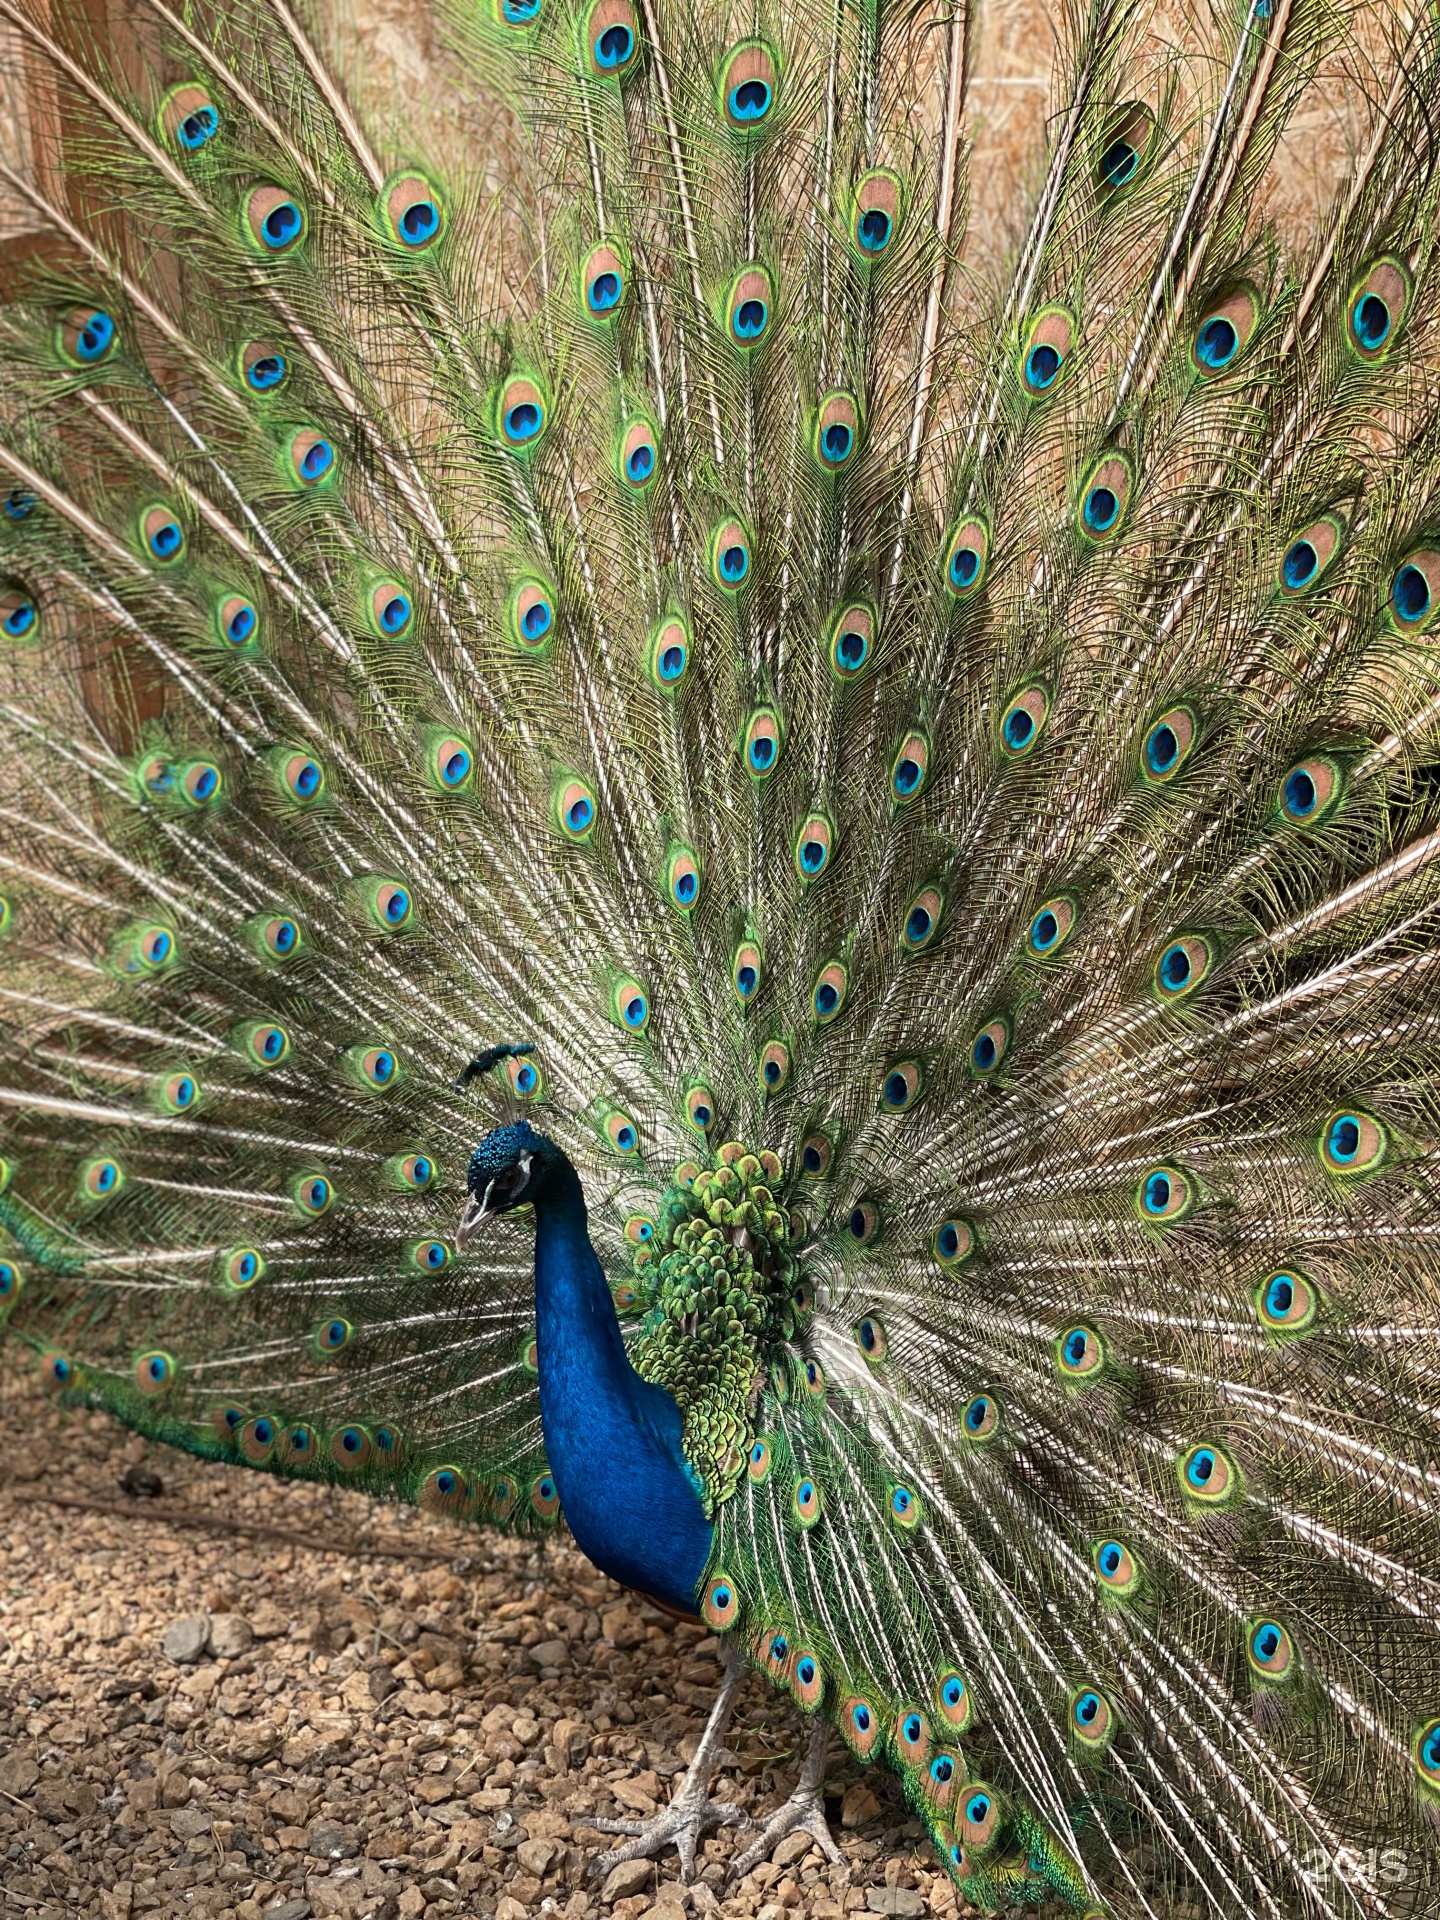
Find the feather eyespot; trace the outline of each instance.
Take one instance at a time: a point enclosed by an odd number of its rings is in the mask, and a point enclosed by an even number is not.
[[[613,245],[603,244],[594,248],[586,257],[581,267],[580,278],[583,311],[593,321],[607,322],[616,316],[624,297],[627,279],[627,264]]]
[[[172,508],[161,503],[154,503],[143,508],[139,517],[140,542],[151,560],[162,566],[169,566],[177,563],[184,557],[188,542],[184,531]]]
[[[725,307],[725,329],[731,344],[745,352],[761,345],[768,331],[774,308],[774,293],[769,272],[757,263],[751,263],[736,275],[727,291]]]
[[[818,1706],[824,1695],[825,1687],[824,1671],[817,1657],[810,1650],[802,1648],[795,1654],[791,1671],[791,1690],[797,1704],[808,1712]]]
[[[1228,1454],[1217,1445],[1206,1442],[1192,1447],[1178,1460],[1176,1469],[1186,1500],[1208,1507],[1217,1507],[1232,1504],[1244,1488],[1238,1468]]]
[[[853,1752],[863,1760],[869,1758],[882,1734],[883,1716],[877,1707],[868,1699],[858,1696],[851,1696],[845,1700],[840,1709],[838,1719],[841,1732]]]
[[[407,253],[420,253],[435,245],[443,235],[447,218],[444,202],[435,184],[419,172],[407,172],[394,177],[382,191],[379,203],[382,229],[387,239]]]
[[[279,1449],[279,1456],[284,1464],[294,1467],[306,1468],[313,1464],[318,1450],[318,1436],[313,1428],[302,1422],[287,1427],[283,1431]]]
[[[286,450],[286,459],[290,478],[303,488],[312,488],[333,479],[339,468],[334,444],[319,429],[306,427],[298,430],[290,436]]]
[[[422,1511],[434,1514],[455,1514],[463,1511],[469,1500],[471,1489],[466,1475],[457,1466],[443,1465],[430,1470],[422,1482],[416,1500]]]
[[[0,1258],[0,1318],[14,1306],[24,1288],[25,1282],[23,1271],[12,1261]]]
[[[710,572],[715,585],[726,593],[737,593],[747,584],[752,568],[750,535],[741,522],[733,518],[722,521],[712,532],[709,543]]]
[[[126,972],[139,971],[147,973],[156,973],[170,969],[178,963],[179,947],[175,935],[169,928],[157,924],[141,928],[130,942],[122,942],[121,969]]]
[[[944,907],[944,895],[937,886],[928,886],[915,896],[906,909],[901,930],[901,939],[904,949],[915,954],[928,946],[938,931]]]
[[[636,1311],[641,1304],[640,1290],[631,1282],[626,1280],[612,1281],[610,1289],[612,1300],[618,1313],[627,1314]]]
[[[1375,1170],[1384,1159],[1388,1143],[1386,1130],[1374,1116],[1359,1110],[1341,1110],[1331,1115],[1321,1130],[1319,1148],[1321,1162],[1328,1172],[1344,1175],[1364,1174]]]
[[[519,1099],[526,1101],[538,1100],[544,1094],[544,1082],[543,1069],[533,1056],[513,1056],[506,1060],[504,1070],[511,1093]]]
[[[221,1256],[221,1268],[222,1284],[231,1291],[247,1291],[263,1278],[266,1268],[263,1256],[253,1247],[244,1246],[231,1249]]]
[[[185,765],[181,771],[178,786],[180,797],[191,807],[197,809],[208,807],[220,799],[223,786],[223,776],[220,768],[212,761],[194,761]]]
[[[506,627],[512,642],[527,652],[541,652],[553,643],[556,623],[556,596],[550,584],[532,575],[518,580],[508,596],[506,610]]]
[[[848,971],[841,961],[828,962],[818,974],[812,989],[811,1000],[812,1012],[817,1023],[822,1026],[830,1023],[843,1011],[848,993]]]
[[[851,243],[857,257],[864,266],[876,264],[887,254],[903,220],[905,203],[903,183],[898,175],[883,169],[875,169],[861,176],[854,190],[851,203],[849,229]]]
[[[891,1524],[903,1532],[910,1532],[918,1527],[923,1517],[923,1504],[918,1494],[909,1486],[896,1483],[887,1490],[886,1511]]]
[[[1233,366],[1248,346],[1260,318],[1259,296],[1248,285],[1235,288],[1216,301],[1200,322],[1191,340],[1190,357],[1192,369],[1203,379],[1213,379]]]
[[[190,157],[199,152],[218,136],[221,126],[221,114],[213,98],[204,86],[194,82],[187,82],[169,89],[162,100],[157,117],[157,124],[162,138],[183,157]]]
[[[755,997],[761,984],[763,973],[762,955],[758,944],[751,939],[740,943],[732,954],[731,981],[734,992],[743,1003],[747,1003]]]
[[[278,392],[288,379],[291,369],[288,354],[281,346],[269,341],[250,341],[239,349],[238,361],[241,381],[249,393],[259,396],[267,396]]]
[[[289,1055],[292,1043],[288,1030],[274,1023],[263,1022],[246,1029],[243,1045],[252,1063],[262,1068],[270,1068],[281,1064]]]
[[[892,1729],[892,1736],[897,1758],[902,1765],[918,1770],[925,1765],[930,1753],[930,1730],[926,1716],[914,1706],[900,1709],[895,1718]]]
[[[543,0],[495,0],[496,15],[501,24],[512,29],[523,29],[533,25],[540,19],[543,8]]]
[[[684,1106],[684,1116],[687,1124],[700,1133],[707,1133],[715,1122],[717,1111],[715,1096],[708,1086],[701,1084],[690,1087],[686,1092]]]
[[[803,1475],[796,1478],[792,1489],[791,1502],[791,1513],[795,1522],[803,1528],[809,1528],[819,1520],[822,1509],[822,1495],[818,1484],[811,1476]]]
[[[176,1375],[176,1366],[173,1356],[163,1351],[156,1350],[138,1355],[132,1369],[132,1381],[138,1391],[148,1397],[159,1395],[173,1385]]]
[[[854,1245],[863,1246],[871,1244],[877,1237],[881,1224],[880,1210],[874,1202],[862,1199],[853,1206],[846,1220],[845,1230],[847,1239]]]
[[[1334,515],[1321,518],[1296,535],[1286,549],[1278,569],[1277,586],[1283,598],[1298,598],[1312,591],[1317,585],[1340,549],[1345,532],[1344,522]]]
[[[1167,944],[1156,961],[1153,974],[1153,989],[1162,1001],[1177,1001],[1184,998],[1202,983],[1212,967],[1215,955],[1209,941],[1201,934],[1184,935]]]
[[[485,1491],[490,1515],[496,1520],[503,1523],[509,1519],[516,1505],[517,1491],[514,1482],[507,1478],[502,1477],[493,1481]]]
[[[1077,518],[1077,527],[1083,538],[1091,544],[1103,544],[1113,539],[1122,531],[1127,515],[1133,483],[1133,474],[1128,458],[1120,453],[1111,453],[1104,456],[1093,465],[1081,488]]]
[[[334,1186],[324,1174],[306,1172],[297,1177],[292,1184],[291,1193],[297,1209],[304,1215],[312,1218],[321,1216],[328,1211],[334,1200]]]
[[[411,925],[414,918],[414,901],[412,892],[403,882],[393,878],[373,878],[365,884],[364,898],[367,915],[376,929],[384,933],[398,932]]]
[[[1062,380],[1065,366],[1071,353],[1075,330],[1074,317],[1065,308],[1051,307],[1038,314],[1027,331],[1020,355],[1020,382],[1027,399],[1038,400],[1054,392]]]
[[[768,123],[776,102],[779,78],[775,56],[764,42],[752,39],[739,43],[726,55],[721,67],[717,89],[723,118],[733,132],[748,136],[760,130]]]
[[[801,1146],[799,1156],[799,1170],[802,1178],[814,1179],[823,1177],[830,1170],[834,1153],[833,1143],[824,1132],[816,1132],[806,1137]]]
[[[1104,133],[1096,166],[1096,186],[1105,195],[1117,193],[1136,181],[1149,154],[1155,135],[1155,120],[1149,108],[1138,102],[1119,107]]]
[[[628,422],[622,427],[617,444],[616,459],[620,477],[624,485],[634,493],[643,493],[653,485],[660,471],[658,428],[647,418],[642,417]]]
[[[1027,931],[1026,948],[1028,955],[1035,959],[1051,959],[1057,955],[1072,933],[1078,917],[1076,902],[1066,894],[1045,902],[1036,912]]]
[[[952,531],[946,544],[943,566],[946,589],[953,599],[967,598],[975,593],[983,582],[989,554],[989,531],[985,521],[972,516],[961,521]]]
[[[1140,1571],[1138,1563],[1131,1549],[1121,1541],[1110,1539],[1097,1543],[1092,1550],[1092,1561],[1099,1579],[1107,1590],[1120,1597],[1128,1597],[1136,1591],[1140,1582]]]
[[[962,1675],[954,1668],[941,1675],[936,1690],[936,1706],[941,1716],[950,1727],[961,1731],[969,1724],[972,1713],[972,1694]]]
[[[954,1753],[940,1752],[933,1754],[925,1771],[923,1790],[930,1807],[941,1813],[947,1812],[953,1803],[963,1777],[962,1766]]]
[[[387,579],[374,584],[367,595],[365,605],[368,622],[373,633],[381,639],[396,640],[406,637],[412,629],[415,613],[413,598],[408,590],[398,582]]]
[[[60,323],[57,333],[57,343],[61,356],[73,366],[88,369],[100,365],[112,355],[118,344],[119,336],[114,317],[107,311],[99,307],[81,306],[71,310]]]
[[[406,1074],[401,1061],[393,1048],[386,1044],[362,1045],[347,1049],[345,1057],[355,1078],[361,1086],[369,1090],[386,1091],[399,1084]]]
[[[557,1486],[552,1475],[547,1471],[541,1473],[532,1481],[529,1492],[529,1501],[532,1512],[541,1520],[552,1520],[559,1514],[560,1502]]]
[[[1049,694],[1044,687],[1036,685],[1024,689],[1012,698],[1002,713],[999,728],[999,741],[1002,752],[1009,758],[1019,759],[1031,752],[1039,740],[1048,720],[1050,703]]]
[[[853,679],[872,657],[876,643],[877,623],[873,610],[862,604],[856,603],[843,608],[832,620],[829,633],[828,657],[833,675],[842,683]]]
[[[449,1265],[452,1258],[452,1250],[446,1242],[436,1239],[428,1238],[412,1242],[408,1248],[409,1264],[424,1273],[433,1274],[441,1272]]]
[[[597,803],[592,789],[575,775],[557,784],[554,797],[554,816],[559,830],[566,838],[576,842],[586,842],[592,836],[598,817]]]
[[[779,715],[771,707],[756,709],[749,718],[742,736],[740,751],[747,772],[757,781],[768,779],[778,767],[783,753],[784,741]]]
[[[643,1215],[632,1215],[626,1219],[623,1229],[625,1239],[630,1245],[638,1247],[645,1246],[653,1240],[655,1233],[655,1222],[651,1217]]]
[[[1102,1749],[1109,1744],[1114,1732],[1114,1714],[1108,1698],[1095,1687],[1085,1686],[1071,1694],[1068,1705],[1069,1728],[1072,1736],[1083,1747],[1093,1751]]]
[[[27,590],[18,586],[6,588],[0,585],[0,631],[6,640],[30,642],[39,638],[42,624],[39,609],[34,596]]]
[[[813,1398],[823,1399],[825,1395],[825,1383],[823,1370],[819,1362],[812,1358],[807,1358],[802,1369],[806,1392]]]
[[[1374,363],[1383,359],[1393,345],[1403,325],[1412,296],[1413,282],[1408,269],[1395,257],[1384,257],[1374,262],[1350,292],[1346,310],[1346,337],[1351,348],[1363,362]]]
[[[213,1434],[223,1445],[232,1446],[236,1444],[249,1418],[248,1410],[231,1402],[214,1406],[208,1414],[208,1423]]]
[[[62,1351],[52,1349],[42,1353],[37,1364],[37,1373],[43,1387],[54,1392],[64,1391],[79,1384],[79,1370],[69,1356]]]
[[[1135,1207],[1141,1218],[1154,1224],[1173,1224],[1184,1218],[1189,1212],[1196,1196],[1193,1179],[1175,1165],[1162,1165],[1152,1169],[1144,1175],[1135,1193]]]
[[[584,42],[592,72],[599,79],[622,80],[634,67],[640,46],[636,17],[629,0],[595,0],[585,17]]]
[[[34,512],[38,503],[35,494],[22,487],[9,489],[0,502],[0,510],[6,519],[15,524],[22,522]]]
[[[877,1364],[884,1359],[888,1351],[888,1339],[878,1315],[867,1315],[858,1322],[855,1329],[856,1342],[863,1357],[873,1364]]]
[[[912,1060],[902,1060],[887,1069],[881,1082],[880,1103],[883,1111],[898,1114],[908,1111],[920,1097],[924,1086],[923,1074],[920,1064]]]
[[[1141,753],[1141,774],[1150,781],[1161,785],[1172,778],[1186,762],[1194,746],[1198,730],[1194,714],[1188,707],[1180,706],[1165,713],[1154,723],[1146,734]]]
[[[705,1587],[705,1598],[701,1603],[701,1612],[707,1625],[718,1634],[728,1633],[739,1616],[739,1594],[731,1577],[721,1572],[711,1576]]]
[[[1253,1295],[1256,1311],[1262,1327],[1274,1333],[1295,1335],[1307,1331],[1314,1323],[1319,1308],[1319,1298],[1313,1284],[1305,1275],[1294,1269],[1278,1269],[1267,1274],[1262,1278]]]
[[[960,1216],[946,1218],[932,1236],[932,1253],[941,1266],[952,1269],[960,1267],[969,1259],[975,1248],[975,1236],[972,1226]]]
[[[796,873],[804,885],[818,880],[828,867],[836,839],[835,829],[830,819],[824,814],[817,812],[806,817],[797,832],[793,847],[793,859]]]
[[[473,785],[474,769],[474,751],[471,742],[461,734],[432,729],[427,739],[424,766],[429,783],[437,792],[451,794],[467,791]]]
[[[985,1080],[998,1072],[1008,1054],[1013,1035],[1010,1020],[1005,1016],[998,1016],[986,1024],[971,1042],[968,1059],[969,1073],[973,1079]]]
[[[931,748],[927,734],[913,729],[903,737],[891,760],[889,779],[891,799],[898,805],[904,806],[918,797],[924,789],[927,781]]]
[[[357,1470],[369,1464],[374,1452],[371,1436],[363,1426],[351,1424],[339,1429],[330,1437],[328,1452],[334,1464],[344,1470]]]
[[[972,1398],[964,1410],[962,1418],[962,1427],[965,1438],[976,1443],[983,1443],[993,1438],[999,1430],[1001,1417],[999,1404],[992,1394],[980,1394]]]
[[[254,603],[241,594],[231,594],[223,597],[216,605],[214,618],[216,634],[221,644],[229,650],[236,652],[253,645],[259,638],[260,616]]]
[[[302,751],[282,749],[275,762],[276,773],[281,793],[285,799],[303,807],[315,806],[326,797],[327,777],[320,762]]]
[[[504,383],[497,392],[494,405],[496,433],[502,445],[512,452],[529,454],[540,445],[548,425],[548,405],[546,395],[536,380],[517,374]]]
[[[696,855],[689,846],[677,845],[670,850],[666,872],[666,892],[671,903],[683,913],[688,913],[698,904],[702,886],[702,876]]]
[[[168,1112],[176,1114],[192,1111],[201,1104],[201,1087],[195,1077],[186,1070],[167,1075],[159,1084],[160,1105]]]
[[[772,1450],[768,1441],[758,1436],[752,1443],[748,1457],[747,1468],[749,1478],[757,1484],[762,1483],[767,1479],[772,1465]]]
[[[124,1190],[126,1176],[120,1161],[110,1157],[98,1157],[86,1162],[80,1171],[79,1190],[82,1199],[94,1203],[111,1200]]]
[[[639,1133],[634,1121],[629,1115],[617,1110],[610,1113],[603,1123],[602,1131],[607,1145],[616,1153],[627,1157],[635,1155],[639,1147]]]
[[[772,1040],[762,1049],[757,1065],[757,1077],[762,1091],[768,1094],[776,1094],[782,1090],[788,1080],[791,1062],[789,1047],[781,1040]]]
[[[239,1430],[237,1445],[242,1455],[250,1464],[261,1465],[269,1463],[279,1436],[280,1426],[271,1416],[259,1415],[246,1421]]]
[[[812,454],[822,472],[834,476],[848,467],[860,445],[860,416],[855,397],[847,391],[835,389],[822,396],[816,411],[811,440]]]
[[[1291,825],[1313,825],[1323,819],[1342,794],[1343,778],[1339,765],[1327,756],[1316,755],[1291,768],[1284,777],[1280,787],[1278,811],[1282,820]]]
[[[626,977],[612,987],[611,1004],[613,1017],[624,1031],[636,1034],[643,1033],[649,1023],[651,1008],[649,997],[641,985],[632,978]]]
[[[1413,1750],[1414,1765],[1421,1782],[1429,1788],[1440,1791],[1440,1717],[1423,1726],[1415,1738]]]
[[[348,1344],[354,1332],[353,1324],[341,1317],[333,1317],[319,1323],[312,1334],[313,1345],[317,1353],[326,1355],[338,1352]]]
[[[265,256],[278,257],[292,252],[305,238],[308,224],[305,210],[300,199],[278,185],[266,184],[253,187],[245,200],[242,224],[246,239]]]
[[[1063,1333],[1055,1344],[1055,1358],[1062,1377],[1072,1380],[1089,1381],[1097,1377],[1105,1366],[1107,1355],[1105,1342],[1096,1330],[1086,1325],[1076,1325]]]
[[[1272,1681],[1282,1681],[1289,1677],[1297,1663],[1297,1650],[1292,1635],[1283,1625],[1271,1618],[1261,1618],[1251,1622],[1246,1632],[1246,1655],[1248,1664],[1257,1678]]]
[[[1386,605],[1392,622],[1401,633],[1414,634],[1427,628],[1440,602],[1440,551],[1427,547],[1411,552],[1392,576]]]
[[[653,683],[664,692],[672,693],[680,687],[688,673],[691,657],[691,637],[688,625],[682,616],[672,613],[658,623],[651,633],[648,657],[649,672]]]

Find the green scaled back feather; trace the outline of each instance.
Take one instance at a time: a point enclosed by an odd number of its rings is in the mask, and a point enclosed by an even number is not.
[[[702,1611],[860,1756],[889,1761],[968,1899],[1153,1917],[1183,1897],[1224,1915],[1377,1915],[1428,1910],[1440,1885],[1440,1534],[1436,1500],[1440,510],[1434,18],[1388,14],[1368,131],[1333,208],[1293,255],[1253,212],[1276,140],[1349,25],[1322,0],[1225,0],[1191,59],[1166,48],[1144,4],[1057,5],[1059,86],[1030,216],[1002,285],[961,278],[969,11],[675,6],[668,0],[484,0],[446,13],[456,89],[484,100],[516,178],[437,177],[415,152],[374,146],[286,0],[243,0],[214,19],[143,8],[154,70],[137,79],[27,0],[0,0],[0,15],[52,77],[73,196],[14,181],[55,244],[0,322],[0,834],[3,1021],[0,1309],[56,1391],[178,1445],[515,1529],[555,1522],[536,1395],[530,1241],[514,1221],[469,1255],[450,1239],[476,1134],[523,1110],[576,1161],[637,1365],[674,1392],[717,1539]],[[938,133],[913,131],[921,53],[941,77]],[[465,1063],[499,1044],[499,1073],[462,1091]]]

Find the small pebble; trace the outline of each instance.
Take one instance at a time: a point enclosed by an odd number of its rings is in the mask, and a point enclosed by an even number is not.
[[[208,1614],[193,1614],[173,1621],[164,1634],[161,1645],[166,1658],[178,1665],[194,1664],[204,1654],[212,1632],[212,1623]]]

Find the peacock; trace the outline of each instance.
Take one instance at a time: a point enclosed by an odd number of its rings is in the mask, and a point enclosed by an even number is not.
[[[1003,271],[964,255],[975,8],[965,0],[438,0],[437,27],[469,158],[444,168],[357,108],[302,0],[137,1],[123,46],[96,37],[83,6],[0,0],[50,141],[46,165],[0,169],[37,233],[0,320],[0,1007],[0,1311],[54,1396],[190,1452],[542,1538],[561,1522],[600,1569],[720,1635],[724,1680],[695,1762],[667,1808],[617,1831],[607,1863],[675,1846],[688,1876],[703,1834],[744,1817],[709,1789],[742,1674],[765,1673],[810,1729],[796,1794],[740,1836],[742,1868],[796,1828],[833,1852],[821,1795],[829,1739],[897,1774],[963,1904],[1126,1916],[1422,1916],[1440,1895],[1440,25],[1432,8],[1221,0],[1187,18],[1138,0],[1053,0],[1058,95]],[[1262,186],[1286,124],[1363,35],[1364,121],[1333,202],[1298,240],[1266,220]]]

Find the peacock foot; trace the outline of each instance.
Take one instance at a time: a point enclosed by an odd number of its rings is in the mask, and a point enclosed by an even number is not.
[[[832,1864],[844,1865],[844,1857],[829,1830],[823,1808],[823,1787],[829,1735],[829,1725],[818,1718],[812,1725],[806,1759],[796,1786],[788,1800],[768,1819],[755,1839],[729,1865],[729,1880],[738,1881],[771,1852],[786,1835],[799,1831],[809,1834]]]
[[[685,1883],[693,1879],[697,1844],[710,1829],[750,1822],[743,1808],[710,1798],[710,1783],[745,1667],[738,1651],[727,1647],[725,1675],[695,1756],[669,1804],[646,1821],[596,1819],[591,1824],[600,1831],[631,1836],[623,1844],[596,1857],[592,1870],[600,1878],[625,1861],[655,1856],[672,1843],[677,1850]]]

